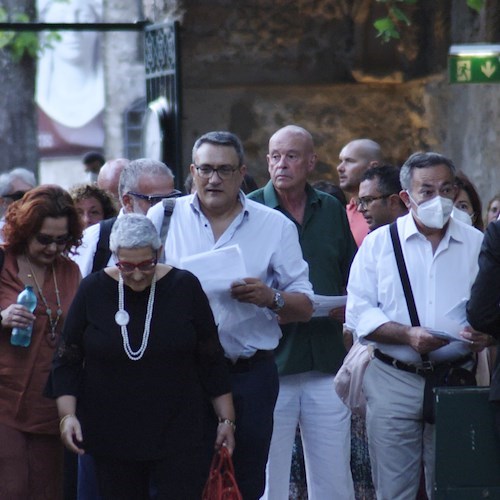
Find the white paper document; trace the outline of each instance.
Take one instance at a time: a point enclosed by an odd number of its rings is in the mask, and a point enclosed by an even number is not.
[[[465,298],[460,301],[448,311],[444,315],[445,317],[459,325],[460,329],[463,329],[464,327],[469,325],[466,318],[466,309],[467,299]],[[457,341],[471,344],[471,341],[460,336],[458,332],[455,333],[451,333],[447,331],[438,330],[436,329],[427,328],[425,329],[434,336],[445,340],[452,341]]]
[[[242,254],[239,245],[233,245],[231,246],[197,254],[180,259],[180,267],[189,271],[196,275],[202,284],[206,293],[219,292],[223,290],[228,291],[232,282],[240,280],[248,276]]]
[[[464,298],[455,305],[455,306],[445,313],[445,317],[456,322],[462,326],[469,326],[466,316],[466,307],[468,299]]]
[[[327,317],[331,309],[341,307],[346,305],[347,295],[339,296],[330,296],[318,295],[314,294],[314,308],[313,317]]]
[[[434,336],[441,339],[451,341],[457,341],[472,344],[472,340],[466,339],[462,337],[458,334],[454,334],[444,331],[431,329],[429,328],[425,328],[426,330]]]
[[[209,299],[215,320],[218,325],[224,324],[228,328],[234,326],[255,316],[257,306],[253,304],[240,303],[231,297],[230,289],[233,282],[241,281],[248,276],[242,254],[239,245],[233,245],[228,247],[218,249],[193,255],[180,260],[180,267],[193,273],[200,281],[204,291]]]

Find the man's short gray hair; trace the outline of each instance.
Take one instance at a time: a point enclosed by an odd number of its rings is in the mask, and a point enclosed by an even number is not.
[[[400,179],[402,190],[409,190],[411,187],[411,183],[413,176],[413,171],[417,168],[426,168],[441,165],[448,166],[454,178],[456,173],[456,168],[450,159],[438,153],[432,152],[418,152],[411,155],[402,166],[400,172]]]
[[[158,250],[161,246],[160,238],[151,220],[144,215],[140,214],[125,214],[117,218],[111,230],[109,247],[112,252],[116,254],[120,248],[125,248],[129,249],[150,247],[154,251]]]
[[[213,131],[205,134],[198,138],[193,146],[192,155],[192,163],[195,164],[195,156],[197,151],[203,144],[207,143],[219,146],[225,146],[234,148],[238,157],[238,167],[242,166],[244,162],[244,148],[239,138],[233,133],[225,131]]]
[[[124,195],[131,191],[137,191],[140,177],[144,175],[159,176],[165,176],[174,180],[174,175],[170,168],[162,162],[153,159],[145,158],[140,159],[134,160],[124,167],[120,175],[119,186],[119,191],[120,201],[123,206],[123,195]]]

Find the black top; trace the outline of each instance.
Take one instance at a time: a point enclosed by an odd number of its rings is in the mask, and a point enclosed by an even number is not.
[[[500,220],[488,224],[479,257],[479,270],[475,282],[472,287],[469,301],[467,305],[467,319],[476,330],[495,336],[498,340],[500,336]],[[500,401],[500,356],[497,354],[495,367],[491,382],[490,400]]]
[[[207,396],[211,398],[230,392],[228,371],[209,304],[198,280],[191,273],[174,268],[157,282],[149,342],[143,357],[137,361],[130,360],[125,353],[120,328],[113,319],[118,308],[118,282],[102,271],[90,275],[83,280],[70,309],[64,326],[61,345],[56,354],[46,391],[48,396],[77,395],[77,413],[83,428],[84,448],[88,453],[137,460],[164,458],[177,445],[185,449],[200,445],[203,428],[202,405]],[[128,330],[131,347],[135,351],[139,348],[142,338],[150,288],[138,293],[124,285],[125,308],[130,316]]]

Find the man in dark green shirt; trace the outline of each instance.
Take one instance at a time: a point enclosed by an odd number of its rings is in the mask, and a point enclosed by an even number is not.
[[[282,326],[283,336],[276,351],[276,360],[280,376],[280,390],[274,414],[274,427],[267,469],[265,499],[288,499],[288,487],[292,449],[296,426],[300,425],[307,471],[309,500],[330,498],[355,499],[350,468],[350,413],[334,392],[333,379],[346,353],[343,343],[342,328],[343,310],[332,310],[329,317],[314,318],[306,323],[295,323]],[[265,187],[250,194],[249,198],[281,211],[296,224],[304,257],[310,267],[310,278],[315,294],[334,296],[344,294],[350,265],[356,249],[344,209],[335,198],[312,188],[307,182],[308,175],[314,168],[317,160],[311,134],[299,126],[287,126],[277,131],[270,139],[267,160],[271,179]]]

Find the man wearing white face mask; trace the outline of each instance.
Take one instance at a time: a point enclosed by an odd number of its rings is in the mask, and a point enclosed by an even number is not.
[[[365,374],[363,388],[367,401],[367,430],[374,483],[378,500],[414,500],[418,491],[422,460],[425,466],[427,494],[431,498],[433,479],[433,425],[422,421],[425,377],[432,370],[447,362],[466,367],[473,365],[470,353],[481,351],[490,341],[489,336],[463,326],[445,314],[468,296],[478,269],[477,262],[483,234],[474,228],[457,222],[450,217],[456,192],[454,164],[447,158],[435,153],[415,153],[404,163],[400,175],[402,190],[400,196],[411,213],[396,220],[396,225],[404,259],[421,327],[412,325],[396,261],[389,225],[367,235],[354,260],[349,277],[346,322],[364,343],[371,342],[375,348],[375,357],[370,363]],[[459,340],[451,342],[433,336],[430,330],[445,331],[469,342]]]

